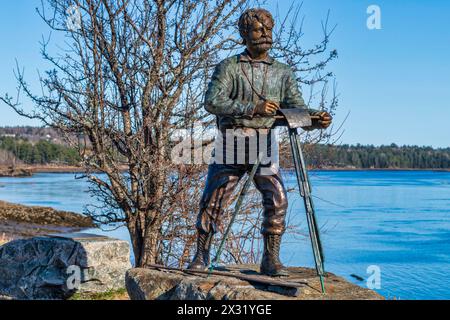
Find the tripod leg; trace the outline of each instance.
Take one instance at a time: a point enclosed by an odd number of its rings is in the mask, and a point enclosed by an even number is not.
[[[300,138],[297,132],[297,129],[289,129],[289,133],[293,158],[295,168],[299,187],[300,193],[304,201],[306,212],[308,225],[315,262],[317,272],[320,277],[323,292],[325,292],[323,279],[324,273],[324,257],[321,243],[319,230],[315,215],[314,207],[311,195],[311,187],[309,181],[306,164],[304,158],[301,148]]]
[[[323,250],[320,238],[320,232],[316,218],[314,205],[311,193],[312,191],[311,185],[309,180],[309,176],[301,147],[300,135],[296,134],[295,137],[297,150],[298,152],[298,157],[300,161],[300,166],[302,174],[302,178],[304,187],[305,198],[305,202],[307,206],[307,212],[309,212],[309,216],[311,221],[311,227],[313,231],[316,235],[314,235],[315,241],[317,244],[317,251],[320,255],[321,267],[323,270],[323,260],[324,262]]]

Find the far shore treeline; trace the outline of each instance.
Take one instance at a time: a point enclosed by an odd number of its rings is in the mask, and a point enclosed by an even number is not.
[[[450,169],[450,147],[437,149],[425,146],[400,146],[393,144],[381,146],[365,145],[333,145],[318,144],[305,146],[308,163],[314,168],[361,169]],[[62,139],[52,129],[46,128],[24,127],[9,127],[0,129],[0,165],[4,166],[17,165],[46,165],[50,164],[75,166],[79,164],[80,158],[76,150],[65,145]],[[290,163],[282,161],[282,166],[289,167]],[[289,155],[281,158],[290,159]],[[286,145],[283,149],[288,150]]]
[[[45,140],[40,140],[36,142],[31,142],[27,140],[19,138],[4,137],[0,137],[0,152],[0,164],[5,166],[14,164],[37,165],[57,164],[74,166],[78,165],[80,158],[77,151],[73,148],[58,144]]]
[[[308,147],[308,163],[313,167],[320,168],[335,167],[333,168],[378,169],[450,169],[450,148],[443,148],[435,149],[431,147],[421,146],[398,146],[394,144],[378,146],[356,144],[358,145],[316,145]]]

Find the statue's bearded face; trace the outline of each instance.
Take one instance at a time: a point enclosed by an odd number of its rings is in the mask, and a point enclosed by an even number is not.
[[[254,19],[247,33],[245,38],[247,47],[249,51],[258,54],[264,53],[271,49],[273,43],[272,36],[272,27],[270,22],[268,19],[264,19],[262,24],[259,20]]]

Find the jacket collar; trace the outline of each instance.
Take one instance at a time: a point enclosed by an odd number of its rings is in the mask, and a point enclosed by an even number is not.
[[[239,61],[242,62],[251,62],[258,63],[260,62],[265,63],[270,65],[273,64],[274,60],[274,58],[273,58],[269,55],[264,59],[258,60],[252,59],[247,49],[246,49],[241,53],[239,55]]]

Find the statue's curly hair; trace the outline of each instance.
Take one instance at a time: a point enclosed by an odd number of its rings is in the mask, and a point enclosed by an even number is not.
[[[249,31],[251,25],[255,19],[264,25],[266,17],[269,21],[269,25],[265,27],[273,28],[275,23],[271,13],[268,10],[260,8],[252,8],[246,10],[240,17],[238,22],[239,32],[243,40],[243,44],[245,45],[245,37]]]

